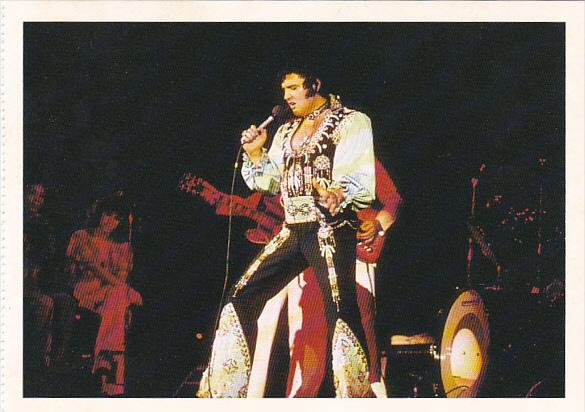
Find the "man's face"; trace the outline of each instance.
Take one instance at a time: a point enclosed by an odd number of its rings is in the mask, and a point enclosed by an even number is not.
[[[308,89],[304,87],[304,83],[305,79],[301,76],[294,73],[286,75],[281,85],[284,99],[287,103],[295,116],[304,116],[310,113],[314,110],[314,96],[307,97]]]

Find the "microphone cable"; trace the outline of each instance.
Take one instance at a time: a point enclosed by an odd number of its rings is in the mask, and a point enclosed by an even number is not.
[[[226,292],[229,275],[230,261],[230,254],[232,230],[233,210],[233,201],[235,182],[236,172],[239,167],[239,161],[243,146],[240,144],[234,163],[230,190],[228,220],[228,227],[226,251],[226,260],[224,280],[221,297],[214,324],[213,334],[213,338],[208,359],[207,369],[208,373],[207,380],[207,385],[210,398],[213,398],[211,387],[211,382],[212,372],[211,363],[213,352],[213,344],[215,341],[215,335],[218,327]],[[289,109],[277,104],[272,110],[272,115],[270,120],[267,119],[260,127],[265,128],[276,118],[281,118],[287,114],[292,114]],[[268,148],[270,145],[274,136],[270,136],[271,140],[264,143],[269,143]],[[183,385],[188,378],[186,378],[180,386],[180,389]]]
[[[228,282],[230,266],[230,256],[232,232],[233,210],[233,201],[236,173],[239,166],[239,161],[242,150],[242,145],[239,145],[239,149],[235,158],[233,170],[230,190],[228,220],[228,228],[226,246],[226,260],[224,282],[220,301],[216,315],[213,331],[213,338],[208,359],[207,374],[208,374],[207,378],[208,388],[210,398],[214,398],[211,389],[212,368],[211,363],[213,353],[213,345],[215,342],[215,335],[218,328],[226,292]]]
[[[217,311],[216,318],[214,323],[213,336],[207,368],[208,373],[207,380],[207,385],[210,398],[213,398],[211,387],[211,382],[212,372],[211,363],[213,352],[213,343],[215,343],[215,335],[218,327],[228,282],[230,262],[230,254],[232,230],[233,210],[233,202],[235,182],[236,172],[239,167],[239,161],[243,146],[240,144],[234,163],[230,190],[228,220],[228,227],[226,253],[226,260],[224,282],[219,306]],[[259,127],[266,129],[271,122],[277,118],[281,118],[285,115],[292,114],[288,108],[288,105],[286,108],[280,105],[276,105],[272,110],[272,119],[268,120],[268,119],[262,124]],[[264,146],[271,146],[274,135],[270,134],[270,138],[264,144]]]
[[[239,161],[242,150],[242,145],[239,145],[239,149],[235,158],[233,170],[230,190],[228,220],[228,228],[226,244],[226,260],[224,280],[221,296],[214,323],[213,332],[212,330],[213,337],[207,364],[207,385],[210,398],[214,398],[211,389],[211,379],[212,373],[211,362],[212,358],[213,344],[215,341],[215,335],[218,328],[220,318],[227,287],[229,277],[230,263],[230,255],[232,231],[233,209],[233,199],[234,193],[236,172],[239,167]],[[180,391],[192,375],[192,371],[182,382],[172,397],[177,397]]]

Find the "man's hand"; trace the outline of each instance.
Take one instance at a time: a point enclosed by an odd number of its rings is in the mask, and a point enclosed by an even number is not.
[[[261,159],[262,150],[267,138],[267,133],[265,129],[257,129],[256,125],[251,125],[248,129],[243,131],[241,135],[241,140],[242,146],[245,151],[248,155],[251,161],[256,164]]]
[[[326,190],[318,183],[316,179],[313,179],[313,185],[319,195],[319,199],[318,201],[320,205],[328,209],[331,215],[334,216],[338,213],[338,205],[342,202],[344,197],[342,193],[341,189]]]
[[[378,220],[374,219],[366,220],[361,223],[356,236],[358,241],[367,244],[371,243],[374,239],[375,235],[382,230],[382,228]]]

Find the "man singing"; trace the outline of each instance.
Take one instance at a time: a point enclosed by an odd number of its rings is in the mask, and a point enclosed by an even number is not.
[[[321,82],[317,76],[305,69],[295,68],[284,71],[280,79],[284,98],[295,118],[279,127],[269,150],[264,149],[267,133],[252,126],[241,134],[245,155],[241,173],[250,189],[276,193],[280,190],[285,213],[283,228],[265,247],[230,291],[228,300],[222,311],[209,366],[203,374],[198,397],[246,397],[256,343],[257,320],[266,302],[309,265],[313,270],[323,296],[326,324],[328,373],[332,374],[333,388],[337,397],[371,397],[367,349],[356,298],[355,277],[357,210],[367,207],[374,200],[375,174],[372,130],[369,118],[364,114],[344,107],[337,96],[320,94]]]

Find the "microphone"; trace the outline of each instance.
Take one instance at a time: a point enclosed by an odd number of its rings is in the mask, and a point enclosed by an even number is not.
[[[258,127],[259,130],[263,130],[277,118],[278,118],[284,115],[287,111],[288,110],[281,105],[277,105],[273,107],[271,114],[265,121],[261,123]]]
[[[288,106],[284,107],[281,105],[277,105],[273,107],[273,108],[270,116],[259,125],[257,129],[261,132],[264,129],[276,119],[282,117],[288,113],[290,112]],[[240,142],[241,144],[245,144],[243,135],[242,138]]]

